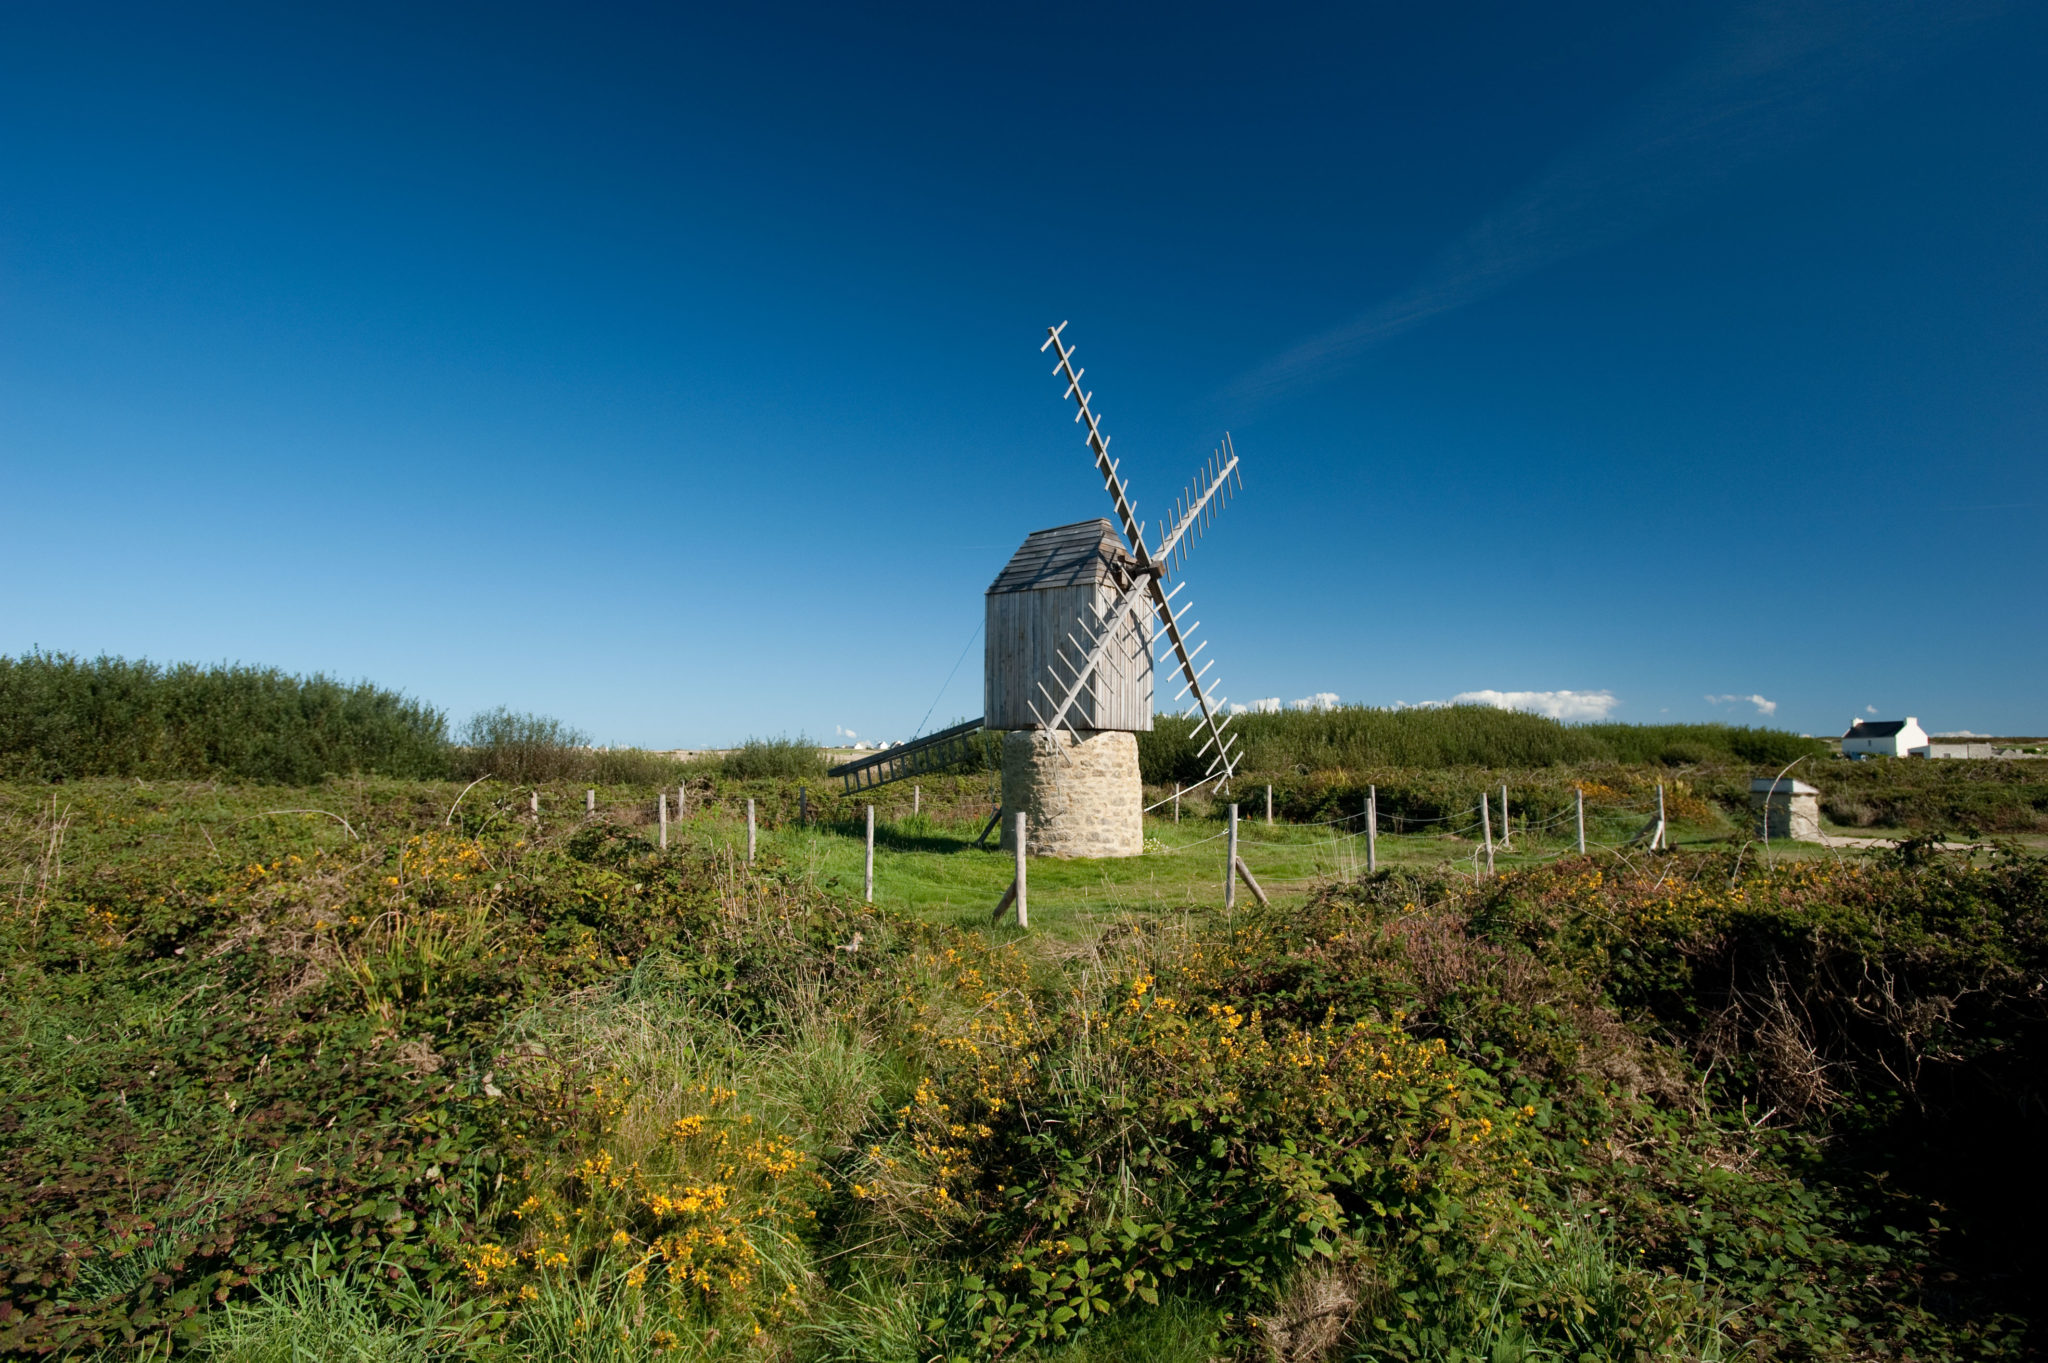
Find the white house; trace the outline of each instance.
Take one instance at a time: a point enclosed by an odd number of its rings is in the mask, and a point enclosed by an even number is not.
[[[1915,718],[1910,716],[1900,721],[1854,721],[1841,740],[1841,751],[1845,756],[1858,759],[1871,756],[1906,757],[1914,748],[1927,746],[1931,739]]]

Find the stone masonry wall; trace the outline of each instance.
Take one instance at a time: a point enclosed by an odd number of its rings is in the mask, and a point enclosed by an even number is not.
[[[1084,731],[1079,739],[1065,731],[1014,730],[1004,733],[1002,774],[1003,848],[1014,850],[1014,813],[1027,813],[1027,855],[1088,858],[1134,856],[1143,852],[1143,797],[1135,734],[1125,731]]]
[[[1750,806],[1756,818],[1756,836],[1770,840],[1822,842],[1817,796],[1810,794],[1773,794],[1766,799],[1766,794],[1752,792]]]

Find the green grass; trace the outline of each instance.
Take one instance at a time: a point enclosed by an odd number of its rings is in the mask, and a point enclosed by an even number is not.
[[[864,884],[864,823],[855,813],[864,798],[890,801],[877,815],[875,903],[928,921],[968,929],[987,928],[991,911],[1014,877],[1014,860],[991,833],[985,848],[973,846],[985,822],[982,787],[969,783],[966,818],[959,802],[943,806],[948,813],[909,813],[905,791],[887,788],[829,806],[809,827],[798,827],[793,800],[778,800],[778,825],[757,827],[759,856],[785,863],[828,890],[859,894]],[[1144,855],[1100,860],[1030,859],[1027,882],[1033,932],[1078,938],[1123,915],[1169,915],[1222,908],[1227,823],[1205,802],[1190,799],[1178,823],[1166,812],[1146,816]],[[1358,878],[1366,868],[1361,819],[1341,817],[1316,825],[1263,821],[1263,795],[1247,790],[1239,813],[1240,854],[1269,896],[1299,896],[1321,883]],[[1487,864],[1476,812],[1431,832],[1378,834],[1376,852],[1380,868],[1416,872],[1441,870],[1473,877]],[[1497,873],[1546,865],[1576,851],[1572,821],[1554,814],[1547,827],[1531,830],[1523,817],[1509,842],[1496,844],[1493,866]],[[745,853],[744,800],[729,796],[670,828],[672,846]],[[1745,826],[1702,804],[1695,819],[1672,818],[1668,833],[1673,845],[1702,848],[1740,845]],[[1588,845],[1618,848],[1640,832],[1647,810],[1597,807],[1588,811]],[[1818,845],[1779,844],[1771,854],[1782,861],[1828,856]],[[935,784],[926,787],[933,806],[949,791]],[[1249,903],[1250,893],[1239,883],[1238,900]]]

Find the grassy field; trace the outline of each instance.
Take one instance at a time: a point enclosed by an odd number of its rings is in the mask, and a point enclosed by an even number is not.
[[[137,781],[1,786],[0,1235],[0,1348],[23,1354],[202,1355],[225,1359],[945,1358],[1621,1359],[2025,1356],[2040,1258],[2029,1229],[2045,1205],[2027,1150],[2041,1137],[2048,866],[2024,855],[1840,854],[1744,847],[1724,809],[1667,772],[1678,850],[1566,856],[1566,828],[1520,828],[1494,879],[1476,880],[1470,837],[1390,832],[1369,878],[1343,812],[1349,778],[1275,789],[1282,810],[1336,804],[1316,825],[1246,819],[1242,849],[1274,900],[1222,912],[1220,827],[1206,802],[1150,823],[1147,855],[1108,863],[1033,862],[1031,931],[987,925],[1011,858],[968,846],[988,808],[985,778],[952,778],[849,800],[800,780],[700,778],[664,852],[646,786],[607,787],[590,819],[578,785],[544,785],[537,824],[523,787],[360,779],[302,788]],[[1604,770],[1589,831],[1612,844],[1639,826],[1641,792]],[[1433,773],[1381,789],[1416,828],[1430,802],[1456,813],[1466,777]],[[862,903],[859,805],[879,801],[876,902]],[[761,816],[759,861],[743,865],[745,798]],[[1531,823],[1555,819],[1539,781],[1524,775]]]
[[[1100,861],[1032,860],[1028,880],[1034,932],[1081,937],[1121,914],[1172,914],[1221,909],[1226,822],[1191,810],[1177,824],[1168,816],[1148,815],[1144,856]],[[969,929],[988,927],[990,911],[1014,877],[1013,857],[996,849],[993,834],[980,850],[973,845],[985,821],[898,811],[877,823],[876,903],[937,923]],[[1366,870],[1362,820],[1353,817],[1322,825],[1268,824],[1240,812],[1240,852],[1269,896],[1299,897],[1330,881],[1357,879]],[[864,874],[863,825],[849,818],[799,829],[794,824],[756,831],[760,855],[790,864],[827,889],[859,892]],[[1481,832],[1468,823],[1451,832],[1378,835],[1377,864],[1383,869],[1413,872],[1442,870],[1472,878],[1485,864]],[[745,818],[739,807],[723,804],[671,829],[672,846],[740,852],[745,848]],[[1495,852],[1494,867],[1501,873],[1553,863],[1575,850],[1569,821],[1533,833],[1524,828]],[[1728,845],[1733,833],[1721,820],[1703,826],[1674,821],[1669,834],[1674,844],[1699,849]],[[1641,816],[1596,814],[1589,824],[1589,841],[1617,848],[1641,829]],[[1829,855],[1825,848],[1787,843],[1770,851],[1777,860],[1798,861]],[[628,817],[645,832],[651,831],[636,808]],[[1240,882],[1238,899],[1251,898]]]

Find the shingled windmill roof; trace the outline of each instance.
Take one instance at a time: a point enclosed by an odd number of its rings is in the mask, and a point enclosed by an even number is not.
[[[989,588],[989,594],[1029,591],[1117,582],[1117,567],[1135,564],[1113,524],[1105,518],[1096,519],[1042,530],[1030,534]]]

